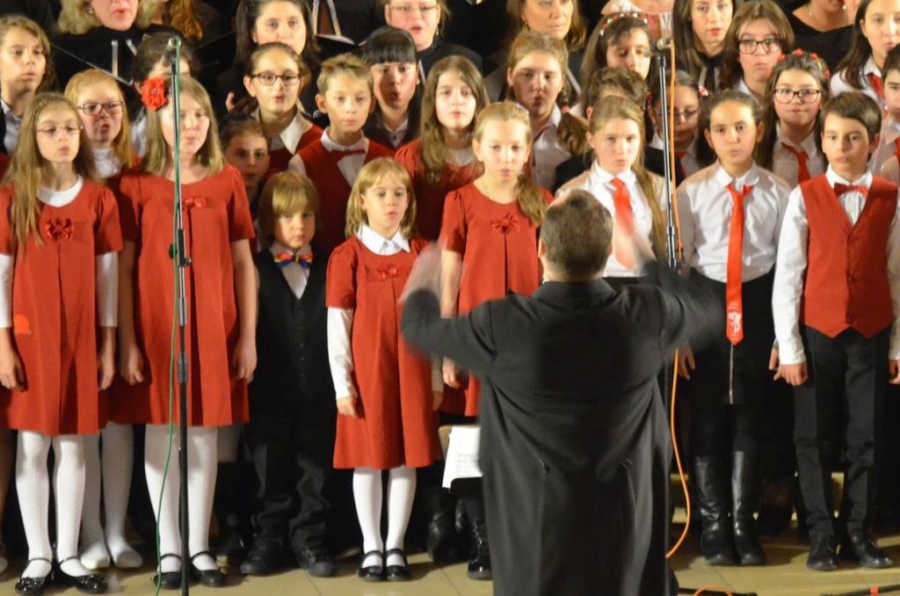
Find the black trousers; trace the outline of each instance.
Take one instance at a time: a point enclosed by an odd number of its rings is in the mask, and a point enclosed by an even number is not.
[[[260,538],[276,540],[285,545],[290,544],[296,553],[306,547],[324,547],[331,505],[327,485],[332,474],[332,462],[334,446],[335,408],[334,403],[315,405],[286,397],[280,415],[274,412],[252,412],[251,421],[244,427],[253,462],[259,479],[261,492],[261,508],[253,518]],[[294,402],[295,407],[287,406]]]
[[[874,498],[876,489],[876,465],[881,445],[881,423],[888,378],[889,327],[869,339],[852,330],[846,330],[833,339],[807,326],[803,331],[809,372],[808,382],[794,390],[795,427],[794,436],[802,494],[807,510],[810,535],[835,534],[830,474],[833,468],[834,446],[843,436],[846,463],[842,507],[840,519],[849,533],[864,529],[869,507]],[[846,424],[840,424],[842,409],[846,414]]]

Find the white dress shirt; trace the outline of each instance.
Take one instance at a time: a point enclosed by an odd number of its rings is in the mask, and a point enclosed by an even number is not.
[[[773,313],[776,337],[779,347],[779,359],[782,364],[798,364],[806,361],[800,333],[800,308],[804,286],[804,276],[807,266],[808,235],[809,231],[805,203],[800,189],[796,187],[790,195],[780,239],[780,247],[773,290]],[[898,344],[896,319],[900,311],[900,229],[898,225],[898,215],[896,211],[889,232],[887,251],[888,255],[888,274],[895,320],[891,333],[890,358],[900,358],[900,348]],[[839,195],[838,200],[850,221],[855,225],[867,199],[860,192],[850,191]],[[839,176],[829,167],[826,174],[829,184],[833,186],[838,183],[869,188],[872,182],[872,174],[868,171],[859,179],[851,182]]]
[[[880,175],[884,178],[896,184],[900,185],[900,163],[895,155],[892,155],[883,163]]]
[[[869,162],[869,167],[872,172],[879,173],[883,171],[883,167],[887,160],[896,154],[896,146],[895,142],[900,136],[900,123],[889,113],[883,120],[882,126],[879,137],[879,143]]]
[[[114,155],[111,148],[105,149],[92,149],[96,169],[98,174],[103,180],[107,180],[120,172],[122,165]]]
[[[799,184],[799,162],[797,156],[783,147],[787,145],[797,150],[805,151],[807,158],[807,168],[811,178],[815,177],[824,173],[827,165],[825,158],[816,145],[814,132],[807,136],[798,146],[789,140],[783,135],[780,124],[776,124],[776,141],[773,148],[772,161],[772,172],[787,183],[792,189]]]
[[[303,135],[311,128],[311,124],[306,120],[301,106],[298,103],[296,113],[294,119],[278,134],[268,138],[270,151],[282,149],[287,149],[292,155],[296,153],[299,142]],[[252,115],[257,120],[262,123],[259,108]]]
[[[555,186],[557,166],[571,157],[571,153],[561,144],[557,137],[558,127],[562,117],[562,113],[559,107],[554,105],[548,123],[542,130],[535,134],[532,153],[532,179],[539,186],[546,189],[551,189]]]
[[[615,176],[605,170],[595,161],[591,168],[565,184],[557,193],[558,198],[564,196],[573,190],[580,189],[590,192],[610,213],[615,221],[616,211],[614,199],[615,188],[612,182],[613,178],[618,178],[625,184],[630,196],[630,203],[636,232],[649,239],[652,246],[652,214],[648,201],[637,182],[636,176],[631,169]],[[610,255],[603,273],[603,277],[638,277],[641,273],[639,268],[625,266],[616,259],[615,252]],[[662,193],[662,179],[653,174],[654,185],[658,191],[652,199],[661,203]]]
[[[285,265],[279,268],[284,278],[294,295],[298,300],[302,298],[304,292],[309,278],[309,269],[294,261],[292,261]],[[305,255],[312,252],[309,244],[307,244],[295,253],[290,249],[274,240],[269,250],[274,257],[280,253],[287,253]]]
[[[744,199],[744,226],[742,250],[742,282],[749,282],[770,272],[775,263],[779,234],[790,188],[783,180],[753,164],[745,174],[735,180],[718,162],[689,177],[677,190],[678,211],[685,265],[710,279],[723,283],[727,281],[728,249],[733,199],[726,187],[732,183],[738,192],[747,184],[754,188]]]
[[[22,118],[15,116],[10,106],[0,98],[0,107],[2,109],[5,121],[5,135],[3,141],[8,155],[12,156],[15,152],[22,124]]]
[[[96,295],[98,316],[97,325],[101,327],[117,327],[118,265],[118,252],[111,252],[95,256]],[[12,328],[12,290],[13,272],[15,256],[0,254],[0,328]],[[52,207],[64,207],[75,199],[83,187],[83,180],[80,176],[71,188],[61,191],[52,191],[41,188],[37,196],[41,202]]]
[[[855,91],[861,91],[876,101],[883,113],[887,108],[885,100],[879,96],[872,85],[868,75],[871,74],[881,77],[881,71],[875,64],[874,60],[870,56],[863,68],[860,77],[860,82],[862,85],[862,89],[858,89],[850,85],[845,78],[846,71],[842,70],[832,77],[830,83],[831,96],[833,97],[846,92]]]
[[[349,146],[340,145],[331,138],[326,130],[322,135],[320,140],[327,151],[349,151],[360,150],[364,152],[345,156],[337,162],[337,166],[350,186],[352,186],[359,172],[365,164],[365,159],[369,146],[369,141],[363,136],[355,143]],[[290,159],[287,170],[306,176],[306,167],[298,152]]]

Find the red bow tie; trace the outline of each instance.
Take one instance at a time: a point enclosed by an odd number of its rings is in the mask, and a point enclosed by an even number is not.
[[[355,155],[363,155],[367,152],[363,149],[343,150],[337,149],[335,150],[331,150],[330,153],[331,155],[336,157],[338,162],[345,157]]]
[[[274,261],[277,267],[280,269],[288,265],[292,262],[297,262],[301,267],[309,269],[313,260],[313,253],[299,254],[293,254],[289,252],[282,252],[274,255]]]
[[[846,185],[839,183],[834,184],[834,191],[836,196],[840,197],[843,193],[854,191],[859,193],[865,197],[867,196],[868,189],[862,186],[852,185]]]

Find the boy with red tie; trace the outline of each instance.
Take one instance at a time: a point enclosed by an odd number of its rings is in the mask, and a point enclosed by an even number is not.
[[[287,170],[307,176],[315,186],[321,199],[321,215],[322,225],[317,244],[329,252],[345,240],[345,213],[352,186],[363,165],[379,157],[393,157],[393,150],[364,138],[362,129],[375,106],[373,78],[368,64],[360,58],[348,54],[329,59],[323,63],[317,82],[319,90],[316,100],[319,110],[328,116],[330,123],[320,138],[302,149],[291,159]]]
[[[312,576],[333,576],[336,570],[325,544],[330,502],[326,495],[326,482],[330,477],[336,419],[335,400],[328,361],[325,297],[325,277],[329,254],[317,248],[314,259],[311,245],[319,215],[319,200],[315,189],[306,178],[290,172],[275,174],[263,191],[260,207],[260,238],[264,248],[254,257],[259,279],[259,315],[256,335],[260,359],[250,390],[250,421],[244,428],[261,485],[262,505],[254,520],[258,532],[241,570],[246,575],[270,575],[292,557]]]
[[[882,114],[876,102],[858,91],[833,97],[822,107],[822,149],[830,164],[826,173],[801,184],[790,196],[779,245],[773,301],[778,351],[773,353],[772,366],[779,365],[777,375],[794,387],[795,441],[802,494],[806,507],[811,547],[806,566],[826,572],[837,568],[837,534],[842,538],[841,554],[858,561],[862,567],[877,568],[892,566],[892,562],[867,534],[866,517],[873,496],[881,435],[880,422],[890,372],[891,383],[899,383],[898,362],[900,343],[892,332],[900,298],[900,231],[897,224],[898,186],[868,171],[868,157],[877,146]],[[836,528],[830,478],[836,444],[843,442],[847,457],[842,508]],[[838,426],[843,411],[847,421]]]

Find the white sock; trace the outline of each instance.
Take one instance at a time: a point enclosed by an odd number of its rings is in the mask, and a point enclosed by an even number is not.
[[[72,576],[88,575],[89,571],[82,565],[78,556],[78,542],[85,484],[85,463],[83,437],[76,435],[63,435],[52,438],[55,460],[53,474],[53,488],[55,493],[57,536],[57,558],[63,571]]]
[[[189,546],[191,555],[209,551],[209,526],[212,513],[215,485],[218,466],[217,447],[217,427],[190,427],[188,431],[189,450],[188,457],[189,520],[190,524]],[[214,560],[209,554],[192,559],[193,564],[201,571],[218,569]]]
[[[363,547],[364,554],[375,550],[380,553],[384,551],[384,545],[381,534],[382,488],[382,471],[369,468],[355,468],[353,478],[353,487],[354,499],[358,518],[364,542]],[[381,557],[365,557],[362,567],[372,566],[381,564]]]
[[[102,432],[103,453],[102,458],[103,495],[105,518],[105,539],[114,563],[118,568],[127,569],[141,568],[144,559],[126,541],[125,526],[132,474],[133,460],[133,429],[131,425],[120,425],[110,422]]]
[[[101,486],[100,448],[99,435],[89,435],[83,437],[84,445],[85,469],[85,486],[81,525],[81,562],[89,571],[109,567],[109,554],[105,545],[100,516]]]
[[[164,475],[168,445],[168,425],[146,425],[145,453],[145,466],[148,490],[158,525],[159,539],[159,556],[173,554],[178,556],[161,559],[159,571],[164,572],[180,572],[181,540],[179,525],[179,495],[180,481],[178,467],[178,429],[174,430],[174,436],[168,473]]]
[[[29,431],[20,431],[18,437],[18,452],[16,462],[16,484],[25,535],[28,545],[28,559],[44,559],[51,562],[53,555],[49,535],[48,521],[49,513],[49,480],[47,470],[47,460],[52,439],[41,434]],[[22,573],[22,577],[38,578],[47,576],[51,569],[51,563],[44,561],[32,561]]]
[[[404,466],[390,469],[388,485],[388,531],[385,546],[386,551],[397,548],[403,549],[405,535],[411,512],[416,486],[417,474],[415,469]],[[395,554],[387,556],[386,565],[391,566],[401,566],[405,565],[403,558]]]

